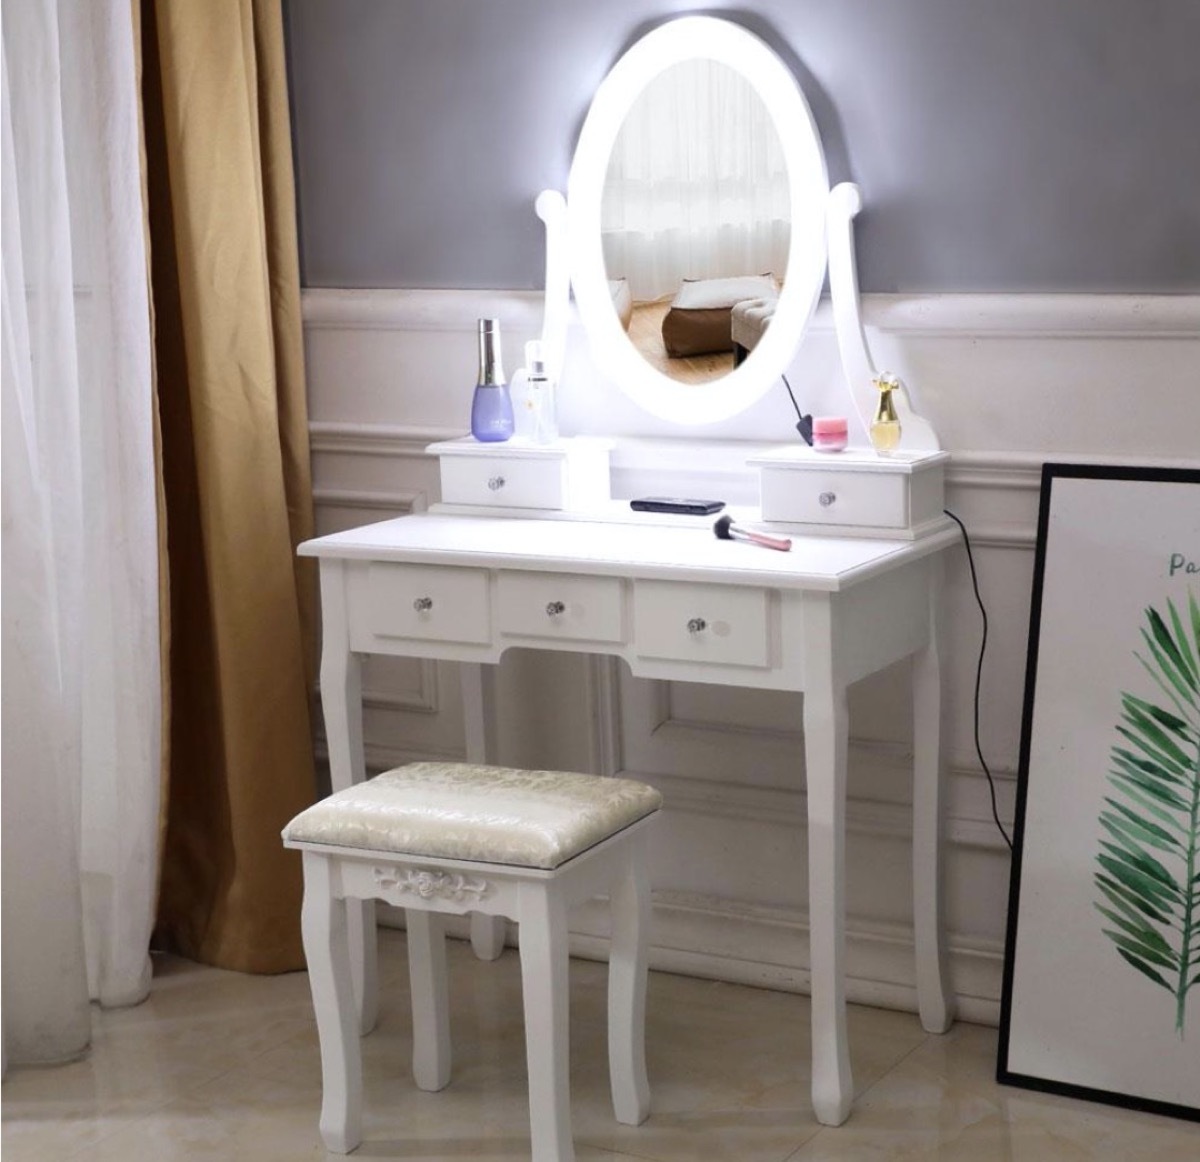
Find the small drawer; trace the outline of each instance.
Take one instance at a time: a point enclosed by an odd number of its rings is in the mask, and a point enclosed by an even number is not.
[[[768,619],[768,591],[755,588],[659,581],[638,581],[634,590],[634,631],[637,655],[649,658],[758,667],[770,666],[770,645]]]
[[[442,499],[444,503],[558,510],[564,508],[565,490],[565,462],[563,458],[548,459],[495,455],[441,455],[440,462]]]
[[[501,571],[499,575],[497,594],[497,622],[501,634],[548,639],[618,643],[624,640],[621,582],[619,578],[566,576],[546,573],[522,573]]]
[[[487,574],[483,571],[464,568],[373,563],[369,569],[366,598],[367,629],[376,636],[435,641],[486,644],[491,640]]]
[[[761,478],[763,519],[783,522],[904,529],[909,525],[909,475],[898,473],[811,469],[801,471],[764,467]]]

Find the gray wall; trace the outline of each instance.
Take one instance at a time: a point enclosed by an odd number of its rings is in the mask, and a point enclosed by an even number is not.
[[[1200,0],[759,0],[754,5],[715,4],[704,10],[729,16],[761,36],[788,60],[815,112],[834,181],[850,177],[862,186],[867,207],[858,232],[861,284],[866,291],[1095,291],[1168,292],[1200,290]],[[286,0],[304,284],[323,287],[534,288],[542,284],[542,230],[531,205],[539,189],[564,188],[573,144],[595,85],[631,40],[669,15],[698,9],[668,0]]]

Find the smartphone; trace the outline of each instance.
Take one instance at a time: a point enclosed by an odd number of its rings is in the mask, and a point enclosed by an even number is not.
[[[726,507],[722,501],[701,499],[652,497],[635,499],[629,503],[633,511],[683,514],[701,516],[715,513]]]

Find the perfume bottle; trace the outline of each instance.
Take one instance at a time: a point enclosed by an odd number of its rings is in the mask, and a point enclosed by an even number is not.
[[[869,433],[872,444],[879,454],[886,455],[896,448],[900,440],[901,426],[892,396],[900,386],[900,381],[892,374],[883,374],[874,381],[880,395]]]
[[[498,319],[480,319],[478,323],[479,371],[472,404],[471,429],[473,436],[481,442],[501,442],[511,438],[514,430],[514,413],[502,365]]]
[[[548,374],[541,341],[532,340],[526,344],[527,382],[527,404],[532,414],[532,439],[539,444],[550,444],[559,438],[554,393],[554,385]]]

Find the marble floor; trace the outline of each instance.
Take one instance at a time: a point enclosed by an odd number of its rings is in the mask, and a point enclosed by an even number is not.
[[[858,1097],[850,1120],[839,1129],[818,1126],[808,1105],[808,1001],[805,997],[652,972],[648,1003],[648,1050],[653,1113],[641,1128],[614,1123],[607,1097],[604,965],[572,961],[572,1074],[574,1123],[579,1162],[632,1159],[809,1162],[826,1159],[1083,1160],[1190,1160],[1200,1159],[1200,1125],[998,1086],[992,1081],[996,1031],[961,1023],[943,1037],[926,1035],[914,1015],[852,1006],[848,1018]],[[316,1131],[320,1086],[317,1042],[303,973],[271,978],[243,976],[162,957],[149,1001],[133,1009],[94,1013],[94,1045],[87,1059],[62,1067],[11,1070],[3,1085],[3,1162],[234,1160],[257,1162],[325,1157]],[[449,1088],[435,1095],[417,1091],[408,1073],[409,1042],[403,934],[381,932],[384,1001],[379,1028],[364,1041],[365,1141],[353,1157],[493,1162],[529,1158],[518,959],[512,949],[492,964],[475,961],[464,943],[450,944],[456,1070]]]

